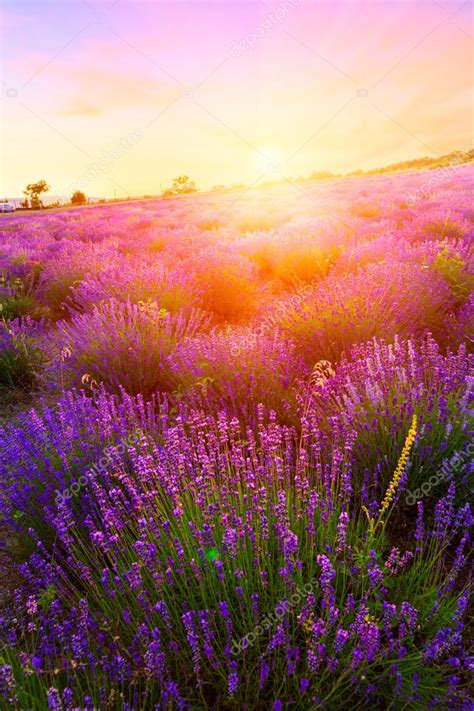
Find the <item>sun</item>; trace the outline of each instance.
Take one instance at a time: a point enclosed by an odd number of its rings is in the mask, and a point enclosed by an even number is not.
[[[284,172],[285,156],[283,150],[277,147],[269,145],[262,145],[257,148],[258,153],[256,153],[256,167],[259,172],[267,174],[270,176],[282,176]]]

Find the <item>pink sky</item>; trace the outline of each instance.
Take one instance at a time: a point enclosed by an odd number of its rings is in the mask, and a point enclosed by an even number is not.
[[[397,2],[383,0],[330,2],[287,0],[276,2],[198,1],[62,0],[58,2],[4,0],[2,23],[2,159],[0,197],[19,196],[26,183],[44,177],[51,185],[51,193],[68,195],[76,186],[95,196],[156,193],[180,172],[190,174],[203,189],[218,183],[248,183],[283,175],[297,177],[325,168],[337,172],[372,167],[424,155],[436,156],[472,144],[472,2],[402,0]]]

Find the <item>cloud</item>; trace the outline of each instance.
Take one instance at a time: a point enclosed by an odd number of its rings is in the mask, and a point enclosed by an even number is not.
[[[103,111],[99,107],[79,101],[72,101],[69,105],[64,107],[60,113],[67,116],[96,116],[100,115]]]

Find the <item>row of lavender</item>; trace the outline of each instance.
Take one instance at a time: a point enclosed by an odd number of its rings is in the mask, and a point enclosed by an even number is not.
[[[470,167],[461,168],[438,188],[438,200],[428,197],[413,209],[402,202],[416,178],[423,185],[423,176],[362,181],[344,181],[321,196],[321,187],[301,196],[294,208],[299,218],[287,221],[294,195],[274,193],[249,205],[238,202],[230,213],[221,197],[87,209],[21,220],[16,216],[2,220],[0,261],[3,318],[0,386],[30,388],[38,380],[52,391],[80,384],[85,376],[117,391],[121,384],[128,392],[147,396],[161,389],[193,403],[205,394],[219,401],[235,388],[251,391],[250,402],[261,401],[271,406],[291,399],[295,378],[305,378],[320,358],[336,362],[342,352],[375,336],[385,338],[419,336],[428,329],[441,345],[455,348],[472,333],[473,211],[465,207]],[[320,217],[330,211],[331,219]]]
[[[463,166],[423,194],[424,174],[339,182],[289,194],[278,188],[229,206],[220,196],[53,214],[29,220],[5,218],[2,239],[4,326],[0,367],[3,388],[38,388],[45,402],[3,428],[0,457],[3,474],[2,519],[25,540],[22,584],[4,617],[0,689],[6,706],[22,709],[290,709],[366,707],[469,708],[468,682],[473,669],[464,628],[470,581],[468,563],[473,443],[471,345],[474,213],[465,206],[473,169]],[[409,191],[420,196],[415,208],[405,206]],[[319,216],[330,209],[331,221]]]

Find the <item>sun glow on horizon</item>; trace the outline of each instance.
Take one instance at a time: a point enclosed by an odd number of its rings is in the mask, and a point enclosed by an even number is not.
[[[349,172],[359,168],[365,170],[428,155],[439,156],[470,145],[472,138],[472,50],[468,36],[471,26],[470,8],[445,0],[444,7],[434,3],[353,2],[295,4],[269,31],[256,33],[263,26],[262,3],[233,0],[218,5],[211,3],[123,0],[119,3],[68,1],[67,6],[55,0],[39,7],[36,0],[3,0],[2,164],[0,194],[20,197],[27,182],[44,178],[51,186],[51,195],[62,195],[93,166],[108,164],[94,172],[84,189],[88,195],[105,197],[154,194],[169,186],[177,175],[187,174],[200,186],[243,184],[250,186],[261,179],[308,176],[316,171]],[[140,141],[122,151],[130,136],[141,131]]]
[[[266,175],[279,177],[283,175],[286,167],[286,160],[288,157],[282,149],[269,144],[265,144],[257,147],[257,151],[255,157],[255,166],[258,172]]]

